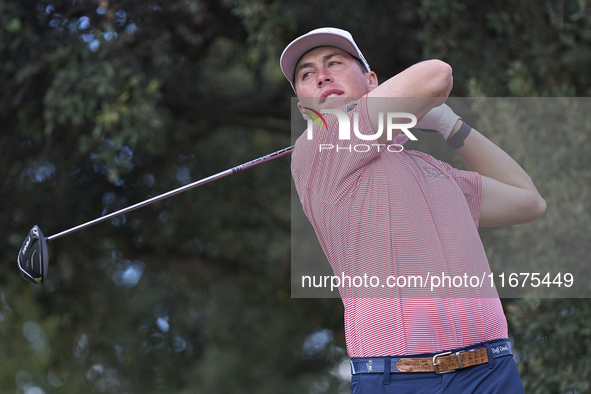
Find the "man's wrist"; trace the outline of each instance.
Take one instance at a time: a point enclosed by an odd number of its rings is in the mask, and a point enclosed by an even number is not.
[[[448,139],[453,137],[461,127],[463,123],[463,121],[460,117],[456,122],[450,133],[448,137]]]
[[[461,118],[453,112],[451,108],[445,104],[433,108],[423,116],[423,118],[417,123],[416,127],[424,129],[428,129],[435,130],[443,135],[444,139],[448,139],[454,127],[457,123],[457,120]]]
[[[464,141],[470,133],[472,129],[469,125],[462,121],[458,121],[458,124],[455,125],[454,130],[450,133],[450,137],[446,141],[449,147],[455,150],[463,146],[464,146]],[[459,123],[461,125],[457,127]]]

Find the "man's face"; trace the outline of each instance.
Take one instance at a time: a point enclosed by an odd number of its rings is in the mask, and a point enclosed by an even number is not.
[[[300,99],[299,107],[310,107],[317,110],[324,108],[336,108],[364,95],[377,87],[377,78],[374,72],[363,73],[354,57],[345,51],[334,47],[317,47],[308,52],[297,62],[294,80],[297,94]]]

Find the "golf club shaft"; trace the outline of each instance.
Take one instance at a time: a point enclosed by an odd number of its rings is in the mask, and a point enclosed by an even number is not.
[[[183,192],[204,184],[262,163],[288,154],[293,150],[294,145],[288,147],[224,171],[218,173],[178,188],[125,208],[85,223],[69,229],[45,238],[48,242],[99,223],[134,210]]]

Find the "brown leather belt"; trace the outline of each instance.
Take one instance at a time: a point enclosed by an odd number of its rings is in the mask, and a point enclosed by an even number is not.
[[[489,362],[489,354],[494,358],[512,355],[511,344],[507,339],[488,342],[486,346],[473,348],[468,347],[464,349],[457,349],[440,353],[427,357],[365,357],[355,357],[351,358],[352,374],[367,373],[383,373],[387,371],[394,373],[434,372],[438,374],[448,373],[473,366],[484,364]]]
[[[439,354],[431,358],[401,358],[395,364],[397,369],[401,372],[433,372],[440,373],[452,372],[456,370],[472,366],[488,363],[488,352],[486,348],[481,348],[471,351],[463,351],[455,353],[448,352]]]

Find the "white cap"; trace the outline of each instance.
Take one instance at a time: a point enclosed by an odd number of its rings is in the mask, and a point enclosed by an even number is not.
[[[295,92],[294,75],[295,69],[298,62],[305,53],[314,48],[322,46],[332,46],[344,50],[361,61],[369,72],[370,67],[356,44],[351,34],[344,30],[336,28],[319,28],[297,38],[288,45],[283,52],[280,59],[280,65],[284,75],[290,82]]]

